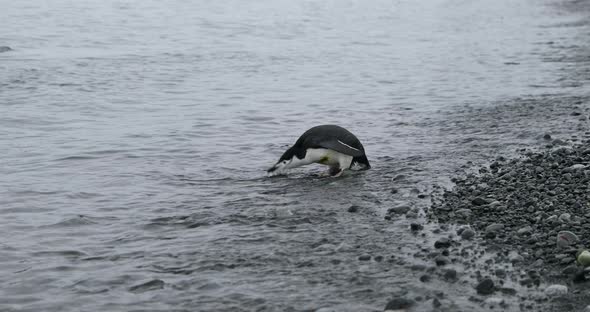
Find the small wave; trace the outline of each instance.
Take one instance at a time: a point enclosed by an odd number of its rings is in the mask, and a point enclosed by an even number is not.
[[[137,285],[130,287],[129,290],[130,292],[139,293],[155,290],[159,289],[163,289],[165,284],[162,280],[158,279],[154,279],[147,282]]]
[[[97,224],[97,222],[93,221],[91,218],[81,215],[75,217],[66,219],[64,220],[51,225],[45,226],[46,227],[74,227],[88,225]]]
[[[87,160],[96,159],[97,157],[85,155],[77,155],[75,156],[69,156],[56,159],[55,160],[55,161],[59,161],[82,160]]]
[[[87,256],[87,254],[83,252],[75,250],[62,250],[58,251],[44,251],[36,252],[32,253],[32,256],[37,257],[46,257],[57,256],[69,258],[78,258]]]
[[[74,192],[76,193],[67,194],[66,196],[71,199],[84,199],[93,198],[101,196],[102,195],[98,193],[82,192]]]

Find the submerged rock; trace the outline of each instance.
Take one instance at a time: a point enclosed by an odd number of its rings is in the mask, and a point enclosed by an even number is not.
[[[390,300],[387,304],[384,311],[392,311],[406,309],[412,307],[415,303],[415,301],[411,299],[405,298],[397,298]]]
[[[475,288],[478,294],[484,295],[488,295],[491,294],[495,291],[495,287],[494,283],[491,279],[487,278],[483,280],[475,287]]]
[[[398,205],[400,206],[393,207],[388,210],[388,213],[400,214],[404,214],[411,210],[410,206],[406,205]]]
[[[434,247],[438,249],[443,248],[447,248],[451,246],[451,242],[449,238],[444,237],[439,239],[434,243]]]
[[[415,231],[421,231],[423,229],[423,225],[416,223],[411,223],[410,225],[411,231],[417,232]]]

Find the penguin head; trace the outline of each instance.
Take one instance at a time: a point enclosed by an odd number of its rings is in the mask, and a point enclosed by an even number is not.
[[[267,170],[267,173],[280,173],[285,170],[297,167],[303,165],[302,161],[305,156],[305,151],[299,149],[295,147],[292,147],[285,151],[276,164]]]

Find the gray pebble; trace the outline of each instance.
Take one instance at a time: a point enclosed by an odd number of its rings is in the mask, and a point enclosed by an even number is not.
[[[477,197],[472,200],[473,205],[480,206],[488,204],[488,201],[485,199],[481,197]]]
[[[475,235],[475,231],[469,228],[468,228],[464,230],[463,230],[460,235],[461,235],[461,238],[465,240],[469,240],[473,238]]]
[[[571,214],[567,213],[564,213],[560,215],[558,219],[562,222],[565,223],[569,223],[571,220]]]
[[[504,225],[499,223],[495,223],[488,225],[485,229],[485,231],[486,233],[497,232],[503,229],[504,227]]]
[[[464,209],[459,209],[455,211],[456,216],[462,218],[468,218],[472,215],[472,211],[471,209],[463,208]]]
[[[525,226],[519,229],[518,228],[517,234],[522,236],[525,235],[530,235],[532,232],[532,227],[530,226]]]

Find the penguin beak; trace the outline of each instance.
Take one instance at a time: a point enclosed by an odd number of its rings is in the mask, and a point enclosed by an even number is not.
[[[288,163],[285,161],[280,161],[266,171],[269,174],[274,174],[278,173],[280,174],[283,169],[286,169]]]

